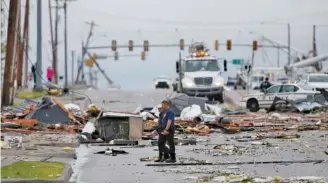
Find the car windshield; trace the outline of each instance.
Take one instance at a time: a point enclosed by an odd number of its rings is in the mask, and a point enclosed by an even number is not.
[[[252,76],[251,79],[252,82],[262,82],[264,79],[264,77],[262,76]]]
[[[323,82],[328,82],[328,75],[311,75],[313,76],[309,76],[309,82],[320,82],[325,83]]]
[[[217,60],[211,59],[213,60],[189,60],[185,61],[185,72],[189,72],[204,71],[220,71]]]

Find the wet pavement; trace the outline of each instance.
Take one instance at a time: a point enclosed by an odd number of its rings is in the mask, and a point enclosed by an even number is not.
[[[113,156],[94,154],[95,152],[105,150],[107,146],[91,146],[81,145],[77,150],[77,161],[72,168],[75,169],[74,176],[70,180],[74,182],[195,182],[203,177],[220,176],[220,172],[242,174],[253,178],[264,177],[278,177],[287,178],[305,176],[316,176],[328,178],[328,162],[318,163],[271,164],[228,165],[202,166],[179,166],[149,167],[144,165],[154,162],[140,162],[140,158],[157,156],[156,147],[135,148],[117,147],[112,148],[126,151],[130,154]],[[323,153],[327,149],[328,134],[314,131],[301,133],[301,138],[295,139],[266,139],[261,141],[241,142],[234,140],[235,136],[253,135],[244,133],[231,135],[211,134],[209,143],[201,142],[197,145],[189,146],[176,146],[178,162],[209,162],[213,163],[266,161],[279,161],[326,160],[328,156]],[[218,149],[213,149],[216,144],[227,144],[226,148]],[[206,137],[199,137],[205,139]]]
[[[105,150],[107,146],[94,146],[80,145],[77,149],[77,160],[73,164],[74,173],[71,179],[72,182],[182,182],[213,181],[220,182],[236,180],[236,175],[241,175],[253,178],[271,176],[276,181],[282,181],[278,178],[287,178],[305,176],[313,176],[328,177],[328,162],[316,163],[270,164],[230,165],[196,166],[178,166],[150,167],[145,165],[153,162],[141,162],[139,158],[157,156],[156,147],[134,148],[126,148],[112,147],[115,149],[122,149],[130,153],[126,155],[120,155],[114,156],[93,154],[96,152]],[[198,137],[198,139],[210,139],[208,143],[202,142],[195,146],[176,146],[178,162],[211,162],[276,161],[282,161],[320,159],[327,160],[328,155],[323,152],[327,150],[328,134],[326,131],[308,131],[297,133],[302,137],[294,139],[265,139],[260,141],[238,142],[235,137],[258,135],[255,133],[241,133],[229,135],[218,133],[211,134],[209,137]],[[133,111],[138,105],[149,106],[154,106],[164,99],[165,95],[171,92],[162,90],[140,92],[130,91],[103,91],[87,90],[87,95],[91,97],[94,103],[100,105],[103,100],[111,101],[105,108],[111,110]],[[241,97],[239,92],[235,91],[231,91],[225,94],[237,102]],[[223,146],[219,149],[214,149],[214,146],[220,144],[228,144],[228,146]]]

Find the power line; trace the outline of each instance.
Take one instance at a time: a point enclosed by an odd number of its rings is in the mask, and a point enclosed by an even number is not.
[[[279,18],[268,20],[260,20],[248,21],[228,22],[214,22],[194,21],[175,21],[171,20],[155,19],[144,18],[128,16],[123,15],[119,15],[107,12],[98,11],[94,11],[92,10],[90,11],[108,15],[110,19],[110,17],[117,19],[121,19],[138,21],[145,22],[151,22],[157,24],[167,24],[183,26],[187,25],[208,26],[230,26],[251,25],[261,25],[262,22],[276,22],[283,21],[279,23],[284,23],[285,21],[290,22],[290,20],[299,18],[306,17],[328,13],[328,10],[317,11],[315,12],[311,12],[303,14],[291,16],[292,17]]]

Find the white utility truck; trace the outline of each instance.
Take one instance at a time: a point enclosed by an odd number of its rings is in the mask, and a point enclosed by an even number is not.
[[[221,70],[218,58],[209,54],[205,44],[201,42],[197,42],[189,45],[189,56],[182,59],[180,52],[180,57],[176,64],[176,71],[179,75],[176,81],[174,88],[175,91],[187,94],[189,96],[206,97],[210,100],[216,100],[223,104],[224,86],[224,79],[221,75]],[[224,71],[227,71],[227,62],[228,61],[224,60]]]
[[[320,73],[309,73],[305,75],[303,79],[300,83],[302,84],[303,83],[311,87],[315,90],[323,89],[328,90],[328,74]]]

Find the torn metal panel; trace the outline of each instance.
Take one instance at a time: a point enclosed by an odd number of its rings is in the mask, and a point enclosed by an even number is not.
[[[312,95],[307,95],[306,98],[299,98],[296,100],[287,100],[277,97],[275,97],[273,102],[271,106],[268,110],[268,112],[275,111],[273,110],[282,111],[291,111],[304,112],[308,112],[318,108],[322,108],[323,107],[328,106],[328,102],[326,101],[324,96],[321,94],[314,94],[316,95],[310,94]]]
[[[74,118],[72,114],[67,110],[65,109],[63,105],[58,102],[57,100],[46,97],[44,97],[41,102],[35,110],[26,115],[24,119],[37,119],[39,123],[40,122],[42,123],[57,124],[70,124]]]

